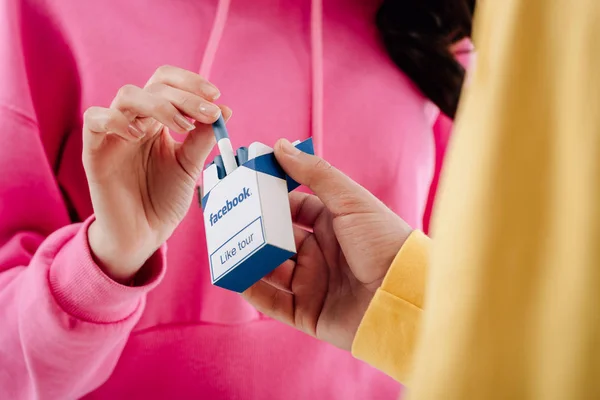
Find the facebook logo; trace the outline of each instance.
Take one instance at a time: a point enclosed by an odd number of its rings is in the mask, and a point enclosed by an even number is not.
[[[210,222],[212,227],[226,214],[252,195],[249,188],[244,187],[240,194],[231,200],[227,200],[224,206],[218,210],[217,214],[210,213]]]

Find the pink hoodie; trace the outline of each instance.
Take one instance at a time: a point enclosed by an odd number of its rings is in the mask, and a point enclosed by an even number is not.
[[[90,105],[108,105],[120,86],[129,83],[143,85],[159,65],[170,64],[203,73],[223,91],[222,101],[235,111],[228,129],[237,147],[258,140],[271,145],[279,138],[300,139],[314,136],[317,152],[374,193],[415,227],[420,227],[435,168],[436,143],[433,127],[439,113],[389,59],[379,43],[373,20],[378,1],[344,0],[311,1],[307,0],[127,0],[79,1],[12,0],[0,2],[0,366],[0,399],[140,398],[271,399],[394,399],[400,388],[395,382],[341,351],[260,315],[236,294],[211,286],[200,210],[196,203],[164,249],[148,260],[151,273],[139,287],[123,287],[103,275],[91,257],[85,234],[93,213],[81,160],[81,115]]]

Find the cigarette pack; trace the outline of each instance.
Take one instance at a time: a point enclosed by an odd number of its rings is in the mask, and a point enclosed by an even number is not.
[[[201,203],[203,211],[211,278],[214,285],[237,292],[242,292],[296,253],[288,193],[298,187],[298,183],[291,179],[278,164],[273,151],[247,160],[232,172],[224,177],[202,194]],[[296,144],[297,148],[309,154],[314,154],[312,138]]]

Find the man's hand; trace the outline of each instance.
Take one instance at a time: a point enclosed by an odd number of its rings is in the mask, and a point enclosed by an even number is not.
[[[395,256],[411,232],[411,228],[380,201],[365,189],[320,158],[301,152],[285,140],[280,140],[275,147],[275,155],[282,168],[296,181],[309,187],[316,195],[294,192],[290,194],[292,217],[295,224],[294,231],[298,252],[295,259],[287,261],[244,293],[244,297],[260,311],[273,318],[289,324],[306,333],[344,349],[349,350],[361,320],[376,290],[380,285]]]

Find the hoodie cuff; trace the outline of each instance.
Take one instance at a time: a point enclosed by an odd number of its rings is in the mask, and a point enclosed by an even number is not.
[[[57,302],[67,314],[84,321],[96,323],[113,323],[121,321],[132,315],[141,305],[143,299],[147,293],[158,285],[164,276],[166,265],[166,244],[150,257],[134,278],[134,285],[128,286],[120,284],[108,277],[94,261],[89,246],[87,232],[95,217],[90,217],[82,225],[73,238],[64,245],[56,255],[50,267],[49,274],[49,282],[51,290]]]
[[[412,358],[419,332],[426,282],[430,239],[420,231],[413,231],[397,255],[387,273],[381,286],[376,292],[358,328],[352,347],[352,354],[357,358],[368,363],[402,383],[406,383],[412,364]]]

